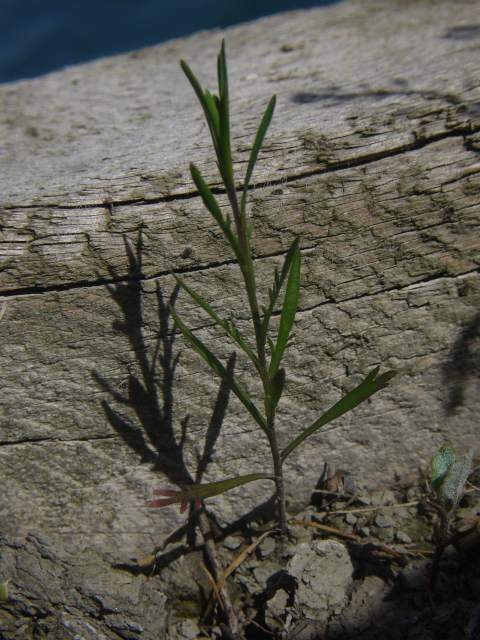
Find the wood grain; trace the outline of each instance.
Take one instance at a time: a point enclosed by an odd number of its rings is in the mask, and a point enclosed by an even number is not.
[[[198,558],[170,559],[159,584],[112,566],[150,553],[183,518],[173,509],[152,512],[144,504],[154,487],[195,476],[199,463],[206,481],[269,466],[268,449],[239,405],[173,331],[167,305],[173,301],[185,320],[231,365],[256,397],[250,369],[203,316],[184,296],[176,297],[173,273],[178,273],[249,333],[238,269],[194,189],[187,170],[193,159],[215,187],[219,185],[201,113],[179,69],[178,58],[186,58],[212,88],[219,38],[226,34],[233,96],[233,146],[238,177],[243,173],[257,121],[272,92],[278,95],[278,108],[251,187],[255,257],[262,293],[266,293],[272,273],[295,236],[300,236],[303,263],[300,311],[288,357],[287,392],[278,426],[284,444],[377,364],[400,371],[391,386],[289,459],[286,471],[291,512],[304,507],[325,463],[348,470],[364,490],[391,484],[395,477],[426,464],[437,447],[449,440],[461,449],[476,446],[478,429],[480,198],[480,31],[475,27],[476,1],[345,1],[325,8],[275,16],[220,32],[203,33],[136,52],[66,69],[41,78],[0,87],[0,306],[0,357],[3,379],[0,424],[0,460],[3,482],[0,529],[3,533],[0,579],[11,577],[14,600],[6,604],[0,630],[6,638],[31,637],[36,623],[40,637],[150,638],[177,637],[166,621],[180,619],[173,596],[180,582],[193,602]],[[271,495],[269,482],[250,485],[211,501],[221,523],[234,521]]]

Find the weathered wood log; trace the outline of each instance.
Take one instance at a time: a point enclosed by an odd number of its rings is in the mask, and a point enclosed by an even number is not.
[[[179,57],[189,60],[208,85],[214,86],[214,61],[221,34],[213,32],[69,69],[38,79],[0,87],[1,190],[0,289],[4,312],[0,325],[3,385],[0,448],[2,484],[0,579],[11,578],[12,599],[0,609],[0,629],[5,638],[159,638],[164,634],[180,597],[171,590],[181,572],[197,572],[196,558],[169,567],[158,582],[113,567],[151,552],[182,519],[172,510],[150,512],[144,504],[153,487],[195,475],[199,463],[206,481],[270,466],[267,447],[239,406],[174,332],[167,304],[177,299],[172,272],[180,272],[223,312],[246,324],[238,270],[195,191],[187,167],[193,159],[213,184],[219,184],[202,115],[178,67]],[[251,196],[256,260],[266,292],[273,269],[296,234],[301,240],[303,263],[301,309],[288,359],[288,393],[278,425],[284,444],[376,364],[400,370],[394,384],[289,459],[286,470],[291,510],[306,504],[325,462],[350,471],[361,488],[390,484],[396,475],[419,468],[446,439],[462,448],[477,442],[479,301],[480,99],[479,27],[474,25],[478,3],[469,0],[408,2],[367,0],[271,17],[226,32],[233,99],[233,149],[239,170],[244,166],[257,122],[271,93],[278,95],[278,108],[256,171]],[[211,501],[222,523],[237,519],[270,495],[270,483],[258,483]],[[249,382],[249,369],[206,320],[184,297],[175,302],[185,318]]]

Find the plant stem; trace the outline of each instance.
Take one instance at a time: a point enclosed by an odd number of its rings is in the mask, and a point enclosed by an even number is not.
[[[278,445],[274,424],[275,414],[267,417],[267,430],[274,469],[276,489],[277,509],[277,516],[279,526],[283,535],[287,534],[287,528],[286,505],[282,462]]]
[[[265,387],[267,380],[267,372],[265,348],[265,342],[262,338],[261,323],[256,291],[255,271],[254,269],[246,221],[246,216],[241,212],[234,184],[226,185],[227,193],[232,210],[239,242],[242,261],[239,265],[243,275],[255,333],[258,359],[262,373],[262,381]]]
[[[269,394],[270,381],[267,364],[265,337],[262,331],[256,288],[255,273],[248,233],[245,212],[240,209],[234,184],[226,185],[229,200],[232,210],[236,226],[242,260],[240,266],[245,284],[254,327],[259,365],[263,387],[267,424],[267,431],[273,464],[275,477],[278,521],[282,534],[286,534],[287,528],[286,508],[282,461],[278,445],[275,429],[275,409],[271,410],[268,405],[267,399]]]
[[[221,567],[218,558],[214,538],[211,527],[209,518],[203,506],[198,516],[199,527],[203,538],[205,551],[208,558],[214,579],[218,583],[221,577],[222,573]],[[239,622],[228,591],[226,584],[223,584],[219,590],[223,600],[225,619],[229,630],[234,637],[239,633],[240,627]]]

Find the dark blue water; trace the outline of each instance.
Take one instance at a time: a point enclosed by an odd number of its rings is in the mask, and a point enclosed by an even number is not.
[[[75,63],[87,61],[98,57],[131,50],[154,44],[203,29],[228,26],[282,11],[334,4],[337,0],[117,0],[0,0],[0,82],[33,77]]]

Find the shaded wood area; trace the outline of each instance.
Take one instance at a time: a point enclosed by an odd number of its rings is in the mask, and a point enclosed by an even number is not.
[[[214,32],[71,68],[34,80],[0,86],[0,279],[2,384],[0,443],[3,494],[0,505],[0,580],[9,578],[13,599],[0,610],[0,629],[5,638],[162,638],[179,612],[174,608],[203,582],[196,552],[179,561],[185,547],[169,547],[161,579],[132,574],[121,567],[153,551],[184,518],[172,509],[152,513],[144,505],[153,488],[189,478],[213,480],[266,467],[269,451],[238,404],[174,332],[168,306],[173,303],[208,344],[216,344],[217,331],[176,289],[172,273],[180,273],[224,313],[246,325],[238,270],[194,189],[187,166],[193,159],[214,185],[218,180],[200,110],[179,70],[178,60],[185,57],[210,87],[214,87],[215,57],[222,34]],[[480,21],[477,1],[345,1],[325,8],[271,17],[226,31],[232,89],[233,151],[239,171],[244,167],[257,121],[271,93],[278,94],[278,107],[251,189],[251,213],[255,222],[255,256],[265,294],[272,273],[295,235],[300,236],[303,262],[301,307],[288,360],[287,393],[278,427],[284,443],[377,364],[400,371],[392,386],[290,458],[286,471],[291,512],[306,506],[325,462],[352,473],[359,487],[379,487],[426,464],[436,448],[448,440],[462,449],[478,442],[480,297]],[[271,495],[269,482],[253,484],[211,501],[221,525],[238,521]],[[222,337],[215,349],[249,386],[250,371]]]

